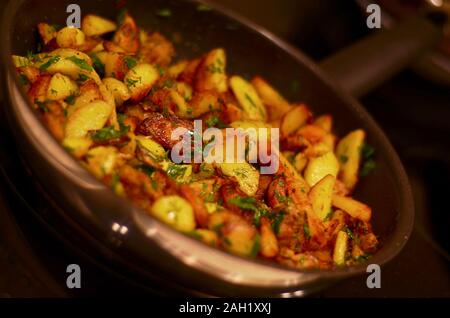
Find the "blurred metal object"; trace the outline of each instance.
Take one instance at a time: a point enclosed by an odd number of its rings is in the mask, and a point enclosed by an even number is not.
[[[415,62],[412,67],[414,70],[426,78],[442,85],[446,85],[450,86],[450,53],[444,53],[438,49],[434,49]],[[389,0],[388,4],[393,6],[397,15],[407,16],[411,14],[421,15],[428,14],[436,10],[447,15],[447,23],[443,24],[442,29],[445,36],[443,41],[450,41],[450,22],[449,24],[450,5],[448,0],[423,0],[423,6],[414,6],[414,8],[409,7],[402,12],[402,5],[396,0]],[[382,9],[381,20],[383,27],[390,29],[394,27],[400,22],[398,17],[391,13],[385,5],[383,1],[376,1]],[[360,6],[364,13],[366,13],[366,9],[369,4],[374,2],[370,0],[355,0]]]

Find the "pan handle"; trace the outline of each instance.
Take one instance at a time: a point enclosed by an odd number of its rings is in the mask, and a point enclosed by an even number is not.
[[[356,97],[362,96],[398,72],[436,44],[441,39],[442,35],[441,29],[436,26],[433,22],[425,17],[421,16],[406,20],[391,30],[382,30],[365,38],[358,42],[321,61],[319,64],[324,71],[338,82],[344,90]]]

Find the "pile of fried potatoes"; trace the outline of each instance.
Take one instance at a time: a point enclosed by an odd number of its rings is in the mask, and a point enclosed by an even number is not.
[[[139,28],[130,14],[123,10],[115,22],[92,14],[83,17],[80,29],[69,27],[60,28],[42,22],[38,26],[41,42],[40,53],[12,57],[20,80],[38,114],[55,138],[94,175],[119,195],[124,196],[162,222],[207,244],[241,256],[266,258],[293,268],[318,268],[325,269],[356,264],[367,259],[377,250],[378,241],[371,228],[371,208],[350,196],[361,174],[361,167],[373,156],[373,150],[365,144],[365,132],[359,128],[339,139],[332,133],[333,119],[331,115],[314,117],[308,105],[289,102],[260,75],[248,80],[238,75],[226,75],[226,54],[224,49],[216,48],[197,58],[172,62],[175,55],[174,45],[162,34],[154,30],[147,31]],[[168,154],[177,141],[171,140],[171,132],[180,127],[193,131],[193,119],[202,119],[204,127],[279,128],[280,139],[279,168],[274,174],[260,174],[257,163],[209,163],[175,164]]]

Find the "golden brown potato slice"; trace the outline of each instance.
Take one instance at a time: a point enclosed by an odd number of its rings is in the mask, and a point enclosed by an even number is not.
[[[104,101],[97,100],[86,105],[82,106],[74,111],[73,113],[68,116],[66,126],[65,135],[67,138],[76,137],[85,137],[89,131],[101,129],[105,125],[113,109],[113,105],[109,104]]]
[[[64,99],[69,96],[76,94],[78,90],[78,87],[75,81],[72,80],[68,77],[59,73],[55,73],[52,77],[50,81],[47,93],[47,98],[53,100],[60,100]]]
[[[56,41],[59,47],[62,48],[73,48],[73,49],[77,48],[85,43],[85,35],[80,29],[73,27],[69,27],[69,26],[63,28],[57,32],[56,37]]]
[[[252,165],[246,162],[240,163],[228,163],[225,162],[221,163],[216,164],[224,175],[235,179],[238,183],[239,187],[243,192],[249,196],[253,196],[257,192],[259,183],[259,171],[255,169]]]
[[[265,107],[262,102],[252,84],[248,82],[240,76],[232,76],[230,79],[230,86],[240,105],[246,114],[248,119],[263,121],[267,121],[267,113]]]
[[[140,45],[139,38],[139,30],[133,18],[126,12],[123,16],[122,22],[118,29],[115,33],[113,38],[113,42],[120,46],[124,50],[129,53],[136,53],[138,50]]]
[[[222,93],[228,90],[227,76],[225,72],[226,64],[226,57],[224,49],[219,48],[211,51],[205,56],[199,67],[197,71],[197,76],[195,88],[199,91],[208,91],[210,90],[218,93]]]
[[[333,188],[335,183],[335,177],[331,175],[327,175],[313,186],[310,191],[308,195],[311,201],[313,210],[316,215],[319,219],[323,221],[327,216],[330,210],[333,192]]]
[[[345,264],[345,256],[347,251],[348,245],[348,235],[345,231],[341,231],[339,232],[338,232],[335,244],[333,255],[333,260],[335,264],[341,266]]]
[[[282,138],[284,138],[288,136],[296,131],[301,127],[306,124],[307,120],[311,117],[311,113],[306,105],[297,105],[292,108],[286,113],[282,116],[280,130]]]
[[[144,98],[150,90],[154,83],[158,80],[159,76],[157,69],[153,66],[149,64],[144,63],[142,64],[138,64],[128,71],[124,78],[124,81],[130,91],[130,101],[137,102]]]
[[[316,125],[320,127],[325,131],[329,133],[331,132],[332,128],[333,120],[331,115],[323,115],[318,117],[317,117],[315,121],[314,120],[314,125]]]
[[[116,30],[117,28],[116,24],[112,21],[96,15],[88,14],[83,17],[81,24],[81,28],[85,35],[90,36],[99,36]]]
[[[271,121],[281,118],[284,114],[290,110],[291,106],[278,91],[274,88],[266,81],[260,76],[255,76],[251,82],[261,99],[263,103],[266,107],[268,114],[268,119]]]
[[[344,211],[353,217],[367,222],[370,221],[371,215],[371,208],[365,204],[349,197],[346,197],[334,194],[332,197],[332,205]]]
[[[361,149],[364,142],[365,134],[364,130],[358,129],[359,130],[352,131],[339,142],[336,148],[336,155],[339,160],[340,164],[340,170],[339,177],[343,182],[349,189],[353,189],[358,180],[358,172],[360,164],[361,158]]]
[[[314,186],[315,184],[326,176],[329,175],[336,177],[339,169],[339,164],[333,152],[330,151],[325,154],[321,156],[310,159],[306,168],[304,174],[305,179],[310,186]]]
[[[114,78],[104,78],[102,81],[103,83],[113,96],[114,97],[115,105],[118,106],[122,105],[124,102],[130,98],[130,93],[126,85],[122,82]]]
[[[195,220],[193,209],[189,202],[183,198],[179,196],[175,195],[160,197],[153,205],[151,209],[151,214],[158,219],[163,222],[180,231],[185,232],[190,232],[194,230],[196,225]]]

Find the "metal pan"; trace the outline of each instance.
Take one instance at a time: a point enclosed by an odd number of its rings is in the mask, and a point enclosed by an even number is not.
[[[97,252],[113,262],[120,261],[131,265],[133,271],[138,271],[147,284],[168,284],[210,295],[273,295],[296,296],[319,289],[347,276],[365,273],[367,264],[329,271],[288,269],[266,261],[245,259],[211,248],[164,225],[116,195],[78,164],[53,138],[32,110],[25,95],[20,89],[10,59],[11,53],[22,54],[36,46],[37,37],[32,31],[41,20],[64,25],[66,17],[66,6],[72,1],[40,0],[24,0],[11,2],[5,11],[1,36],[3,40],[2,59],[4,86],[10,101],[6,110],[16,142],[36,177],[62,208],[60,213],[66,225],[88,240]],[[369,262],[383,265],[398,254],[408,239],[412,228],[414,211],[411,193],[407,178],[400,161],[385,135],[371,117],[350,93],[360,95],[406,64],[437,40],[437,34],[431,25],[423,20],[413,22],[418,32],[394,32],[371,43],[387,44],[391,51],[384,50],[383,64],[374,57],[367,65],[363,63],[363,57],[369,57],[367,49],[374,49],[369,42],[363,43],[356,55],[345,52],[337,56],[338,65],[346,61],[346,73],[341,77],[341,70],[331,58],[324,62],[324,66],[335,78],[333,79],[299,51],[258,26],[221,8],[209,11],[197,10],[198,2],[157,0],[153,1],[127,1],[127,7],[141,27],[159,30],[168,36],[174,34],[183,40],[175,44],[179,57],[193,57],[214,47],[225,47],[229,61],[228,74],[260,74],[276,85],[288,99],[306,102],[316,114],[329,113],[335,117],[335,132],[341,136],[352,129],[361,128],[367,132],[368,142],[377,149],[377,170],[359,183],[355,196],[372,206],[374,228],[382,243],[381,248]],[[117,13],[113,1],[78,1],[83,13],[95,13],[114,19]],[[171,18],[161,18],[154,14],[162,8],[171,8]],[[289,90],[292,82],[301,83],[298,91]],[[63,227],[55,229],[63,236],[67,229]],[[410,49],[397,51],[404,45]],[[351,67],[352,60],[358,63]]]

